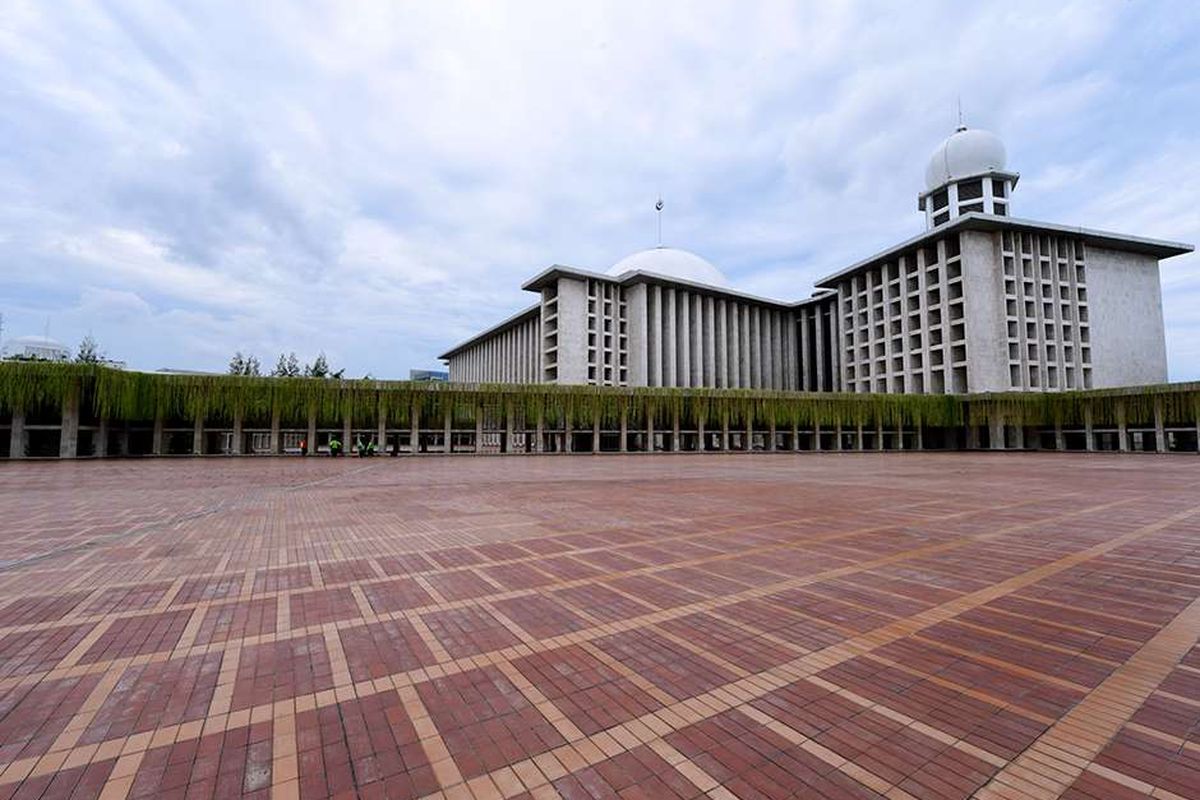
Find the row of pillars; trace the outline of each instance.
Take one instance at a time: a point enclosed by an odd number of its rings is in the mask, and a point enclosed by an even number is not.
[[[63,404],[59,453],[61,458],[77,458],[80,423],[78,395],[70,395]],[[1020,426],[1007,426],[1003,415],[993,414],[988,421],[990,449],[1007,449],[1006,433],[1013,431],[1013,449],[1025,449],[1025,429]],[[12,416],[9,458],[25,457],[27,436],[25,414],[18,409]],[[865,433],[874,432],[874,450],[884,450],[884,428],[877,424],[872,431],[859,425],[848,430],[853,434],[854,450],[864,450]],[[811,433],[812,450],[821,451],[823,433],[833,433],[834,450],[844,450],[844,428],[839,425],[828,432],[817,425]],[[1156,404],[1154,417],[1155,449],[1159,452],[1167,452],[1164,415],[1160,404]],[[108,455],[108,420],[100,419],[92,455],[103,457]],[[151,454],[162,455],[165,451],[164,421],[161,416],[154,420]],[[269,449],[272,454],[282,452],[280,416],[276,413],[271,420]],[[236,415],[233,421],[232,455],[242,455],[244,421]],[[1087,451],[1095,451],[1096,437],[1090,411],[1085,409],[1084,431]],[[410,413],[412,451],[418,451],[420,414],[415,406]],[[202,417],[194,422],[193,453],[202,453],[205,430]],[[1118,449],[1123,452],[1130,450],[1127,424],[1122,417],[1117,424]],[[681,422],[676,414],[671,427],[671,451],[682,450]],[[316,455],[317,419],[312,415],[308,419],[307,438],[310,455]],[[620,418],[619,452],[628,452],[629,430],[627,413]],[[545,439],[545,426],[540,414],[536,421],[536,436],[532,452],[543,452]],[[968,426],[966,430],[966,449],[979,449],[979,427]],[[720,431],[721,451],[729,451],[731,443],[731,429],[727,420],[723,420]],[[592,423],[592,452],[600,452],[601,421],[598,415]],[[652,449],[657,431],[653,419],[648,417],[645,428],[646,449]],[[381,448],[387,440],[386,415],[380,414],[377,423],[377,440]],[[485,433],[483,408],[476,410],[476,450]],[[767,429],[767,450],[774,451],[778,446],[778,430],[773,422]],[[515,425],[513,414],[507,413],[505,420],[506,442],[514,442]],[[1066,434],[1060,424],[1055,429],[1055,450],[1066,450]],[[349,448],[353,422],[347,415],[343,420],[343,445]],[[562,436],[561,452],[573,452],[572,430],[569,426]],[[452,434],[452,415],[448,410],[443,417],[444,441],[450,442]],[[750,449],[756,429],[747,421],[742,449]],[[794,425],[791,430],[791,450],[800,450],[800,429]],[[914,449],[923,449],[923,428],[917,424],[914,431]],[[124,430],[117,446],[121,455],[128,454],[128,432]],[[904,449],[903,429],[896,429],[895,449]],[[704,443],[706,432],[704,421],[697,425],[698,439]],[[1200,448],[1200,422],[1196,420],[1196,437]]]

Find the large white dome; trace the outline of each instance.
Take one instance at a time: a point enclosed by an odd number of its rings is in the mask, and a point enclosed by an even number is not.
[[[662,247],[657,247],[632,254],[623,258],[606,271],[606,275],[618,276],[631,271],[639,270],[677,279],[714,286],[725,287],[729,285],[724,275],[713,264],[693,253],[681,249]]]
[[[933,189],[953,180],[994,170],[1004,170],[1006,163],[1006,151],[1003,143],[996,135],[984,130],[961,127],[939,145],[932,155],[926,170],[927,189]]]

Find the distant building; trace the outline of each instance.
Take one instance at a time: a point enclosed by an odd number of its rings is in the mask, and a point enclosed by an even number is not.
[[[419,382],[444,382],[449,381],[449,370],[434,370],[410,369],[409,374],[409,380]]]
[[[70,349],[62,343],[47,336],[30,336],[16,337],[5,342],[1,353],[3,358],[10,359],[42,360],[53,361],[66,361],[71,359]]]
[[[932,153],[918,202],[927,230],[817,282],[817,293],[800,301],[777,301],[733,291],[717,267],[687,251],[662,246],[628,256],[603,273],[556,265],[528,280],[522,288],[540,295],[537,303],[443,353],[452,381],[776,389],[781,390],[940,394],[1003,391],[1052,391],[1161,383],[1168,380],[1158,261],[1191,251],[1191,245],[1014,218],[1011,203],[1019,174],[1007,169],[1004,143],[988,132],[960,127]]]

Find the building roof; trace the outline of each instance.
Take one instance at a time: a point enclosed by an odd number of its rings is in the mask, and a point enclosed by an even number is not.
[[[1004,171],[1006,163],[1006,151],[1002,140],[994,134],[988,131],[960,126],[936,148],[929,160],[926,171],[926,188],[930,190],[959,179],[996,171]]]
[[[815,285],[821,288],[834,288],[840,280],[869,268],[880,262],[893,258],[899,253],[960,230],[982,230],[986,231],[1005,230],[1036,232],[1073,236],[1081,239],[1088,245],[1152,256],[1161,259],[1192,252],[1195,247],[1188,244],[1044,222],[972,212],[954,219],[857,262],[817,281]]]
[[[483,330],[467,339],[457,344],[437,358],[443,360],[447,359],[477,342],[525,321],[532,316],[540,314],[540,301]]]
[[[689,251],[681,249],[660,246],[634,253],[620,260],[605,273],[610,276],[620,276],[628,272],[643,271],[718,287],[729,287],[728,281],[718,268],[705,259]]]

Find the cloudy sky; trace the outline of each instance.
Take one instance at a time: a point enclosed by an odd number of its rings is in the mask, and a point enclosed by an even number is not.
[[[964,3],[891,3],[539,2],[58,2],[0,0],[0,306],[7,336],[43,332],[73,345],[90,330],[108,354],[141,368],[221,369],[238,348],[271,363],[281,350],[309,359],[321,349],[350,376],[405,377],[409,368],[433,366],[446,346],[532,302],[519,283],[554,262],[602,270],[629,252],[655,244],[654,196],[665,198],[664,239],[716,262],[739,289],[791,300],[808,295],[813,280],[922,229],[915,202],[929,153],[955,126],[958,96],[969,124],[999,133],[1022,180],[1012,202],[1017,216],[1198,243],[1200,232],[1200,4],[1194,2]],[[1171,379],[1200,379],[1200,258],[1191,255],[1166,262],[1162,271]]]

